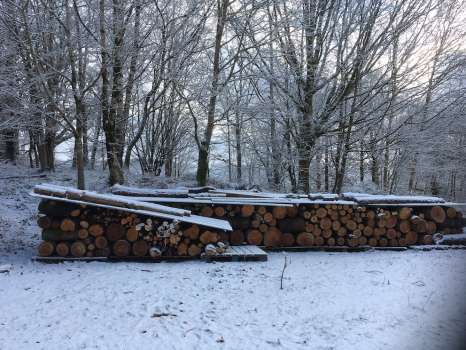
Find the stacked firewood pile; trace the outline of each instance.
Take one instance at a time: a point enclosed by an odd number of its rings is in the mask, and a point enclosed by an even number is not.
[[[126,257],[199,256],[207,249],[208,253],[212,255],[212,250],[222,251],[226,245],[220,243],[220,235],[216,232],[194,224],[182,223],[176,220],[167,220],[103,208],[83,205],[75,205],[68,203],[51,200],[43,200],[39,206],[39,213],[38,224],[42,231],[42,242],[39,247],[39,255],[43,257],[55,255],[62,257],[105,257],[112,256],[122,258]]]
[[[418,244],[431,244],[444,233],[460,232],[462,228],[462,215],[453,208],[445,208],[440,206],[420,207],[413,208],[409,207],[387,208],[340,204],[319,204],[291,206],[224,205],[220,206],[201,205],[187,206],[194,212],[204,216],[228,220],[235,230],[222,239],[227,241],[232,245],[249,244],[270,247],[315,246],[347,246],[351,247],[364,246],[406,246]]]

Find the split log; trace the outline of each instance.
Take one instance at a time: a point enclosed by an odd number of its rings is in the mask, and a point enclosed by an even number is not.
[[[114,255],[118,257],[124,257],[129,256],[131,247],[129,242],[125,240],[117,240],[113,245],[112,250]]]
[[[45,241],[71,241],[79,239],[78,232],[75,231],[71,232],[52,229],[47,229],[42,231],[42,239]]]
[[[147,242],[144,240],[136,240],[132,245],[132,251],[133,255],[140,257],[146,256],[149,248]],[[178,244],[181,245],[185,243],[183,243]]]
[[[46,241],[42,241],[44,242],[41,242],[38,248],[38,252],[39,256],[43,257],[47,257],[52,255],[55,249],[55,247],[53,243]]]
[[[87,248],[87,246],[81,241],[75,241],[71,246],[70,250],[73,257],[82,257],[86,254]]]
[[[125,229],[121,224],[117,223],[112,223],[107,227],[106,231],[106,235],[109,240],[109,241],[114,242],[122,239],[125,235],[126,234]]]
[[[313,246],[314,244],[314,238],[313,234],[306,232],[302,232],[297,236],[296,243],[300,246]]]
[[[264,245],[267,247],[276,247],[280,245],[281,239],[281,232],[278,228],[274,227],[270,227],[264,236]]]
[[[261,245],[263,238],[263,236],[261,232],[257,230],[249,230],[248,234],[247,235],[247,240],[249,244],[254,245]]]
[[[285,218],[279,221],[278,224],[279,229],[283,232],[295,233],[296,234],[305,231],[307,231],[306,224],[305,220],[303,218],[299,217],[294,217],[296,218]]]

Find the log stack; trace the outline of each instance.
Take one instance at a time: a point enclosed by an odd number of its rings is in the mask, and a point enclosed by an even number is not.
[[[233,232],[221,237],[231,245],[249,244],[273,248],[277,247],[310,246],[343,246],[356,247],[360,246],[387,247],[402,247],[420,244],[431,244],[444,233],[460,232],[462,228],[462,215],[453,208],[440,206],[422,207],[415,208],[402,206],[396,207],[380,207],[340,204],[335,203],[329,204],[318,204],[293,206],[239,205],[193,205],[185,207],[193,212],[203,216],[227,219],[233,228]]]
[[[224,246],[219,243],[221,238],[219,233],[208,228],[194,224],[182,223],[176,220],[156,219],[152,217],[92,206],[72,204],[60,201],[50,200],[43,200],[39,206],[38,226],[42,229],[42,241],[38,249],[39,256],[44,257],[54,256],[79,258],[86,257],[115,257],[119,258],[134,257],[195,257],[200,256],[208,245],[211,253],[213,246],[220,251]]]

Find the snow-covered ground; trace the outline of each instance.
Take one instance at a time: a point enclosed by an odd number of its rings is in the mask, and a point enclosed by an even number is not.
[[[0,283],[0,350],[42,349],[335,349],[461,349],[460,337],[466,330],[466,250],[344,253],[309,252],[305,253],[271,253],[268,262],[246,263],[206,263],[197,261],[178,263],[69,263],[50,265],[30,261],[40,237],[34,223],[37,200],[26,195],[31,186],[45,179],[0,180],[0,267]],[[285,270],[284,289],[280,290],[280,277],[285,256],[292,261]],[[64,178],[64,172],[53,177]]]

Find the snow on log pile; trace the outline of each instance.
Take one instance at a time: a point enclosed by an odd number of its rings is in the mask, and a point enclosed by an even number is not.
[[[54,256],[79,258],[88,257],[149,257],[156,258],[176,256],[180,257],[198,257],[206,251],[211,255],[215,249],[220,254],[226,246],[221,242],[225,231],[232,228],[226,221],[192,215],[189,210],[179,209],[152,203],[142,202],[122,196],[106,195],[53,185],[40,185],[35,187],[33,194],[42,198],[39,208],[38,226],[42,229],[42,241],[38,249],[39,256],[44,257]]]
[[[269,247],[318,246],[347,246],[351,247],[366,246],[394,247],[421,244],[431,244],[443,234],[461,233],[463,224],[462,215],[440,198],[435,197],[387,196],[360,194],[345,194],[341,196],[333,194],[320,194],[299,195],[279,194],[245,191],[245,195],[241,197],[242,190],[216,190],[200,194],[195,198],[171,198],[137,197],[141,201],[157,202],[184,208],[205,217],[228,220],[234,229],[223,238],[232,245],[250,244]],[[134,192],[145,197],[145,189],[138,189]]]

